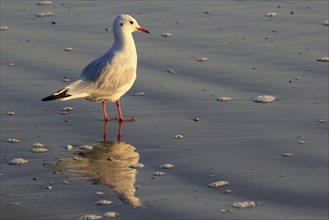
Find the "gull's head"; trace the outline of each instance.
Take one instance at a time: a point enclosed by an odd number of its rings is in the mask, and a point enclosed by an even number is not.
[[[136,20],[136,19],[129,15],[125,14],[120,14],[122,15],[117,16],[114,21],[113,24],[113,29],[114,33],[133,33],[134,31],[138,31],[148,33],[150,32],[146,29],[140,26]]]

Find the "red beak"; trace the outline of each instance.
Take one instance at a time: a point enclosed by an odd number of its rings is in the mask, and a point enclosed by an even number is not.
[[[140,28],[137,28],[137,30],[142,32],[149,33],[150,33],[148,30],[142,27],[138,27]]]

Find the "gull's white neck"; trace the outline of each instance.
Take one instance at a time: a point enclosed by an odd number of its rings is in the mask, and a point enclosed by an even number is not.
[[[135,59],[137,64],[137,54],[135,45],[132,33],[116,32],[114,32],[114,42],[110,50],[111,52],[116,54],[119,53],[124,56],[126,56],[133,60],[134,61]]]

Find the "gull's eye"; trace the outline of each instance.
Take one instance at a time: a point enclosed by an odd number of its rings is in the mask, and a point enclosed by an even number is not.
[[[131,26],[134,22],[132,21],[130,21]]]
[[[120,24],[120,26],[123,26],[124,25],[122,21]]]

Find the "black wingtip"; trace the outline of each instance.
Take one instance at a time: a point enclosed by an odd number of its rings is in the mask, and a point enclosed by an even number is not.
[[[67,94],[68,89],[62,89],[55,93],[42,99],[41,101],[50,101],[62,98],[72,96]]]
[[[49,96],[44,98],[40,101],[49,101],[57,99],[53,96]]]

